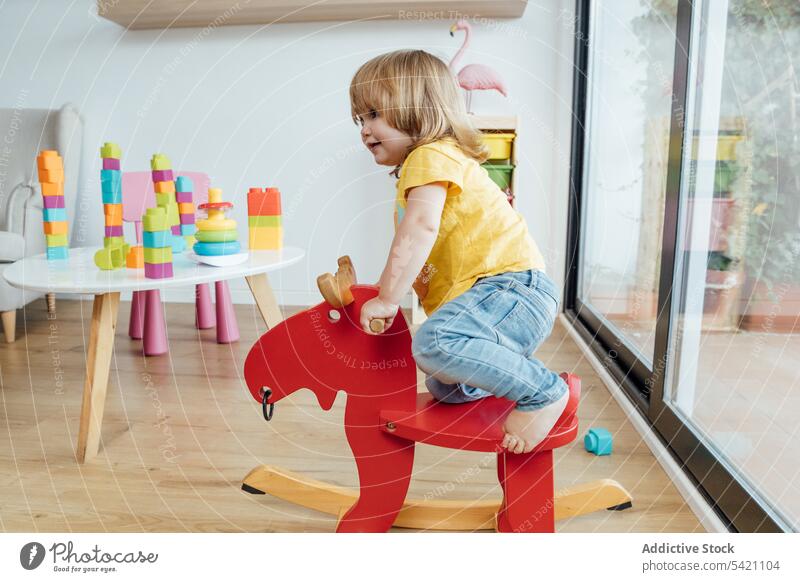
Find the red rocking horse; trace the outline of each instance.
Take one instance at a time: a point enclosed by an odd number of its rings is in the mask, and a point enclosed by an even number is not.
[[[552,450],[576,439],[578,429],[577,410],[581,380],[573,374],[561,374],[570,387],[568,406],[546,439],[528,454],[507,453],[501,446],[504,420],[515,404],[508,400],[489,397],[467,404],[448,404],[435,401],[430,394],[417,394],[416,368],[411,352],[411,337],[404,315],[398,313],[391,327],[379,335],[367,335],[359,326],[360,307],[377,293],[377,287],[355,284],[355,272],[348,257],[341,257],[337,275],[324,274],[317,281],[326,301],[292,316],[264,334],[251,349],[245,361],[244,376],[252,396],[263,405],[265,419],[271,419],[275,403],[302,387],[313,391],[322,409],[329,411],[339,390],[346,391],[345,434],[357,465],[360,488],[359,493],[300,476],[272,466],[257,467],[245,478],[242,488],[249,493],[268,493],[298,504],[340,516],[336,532],[384,532],[392,526],[455,530],[495,529],[504,532],[554,532],[554,520],[604,509],[620,510],[631,506],[631,496],[613,480],[601,480],[554,494]],[[497,453],[497,474],[504,494],[502,501],[405,500],[413,469],[415,442],[456,449]]]

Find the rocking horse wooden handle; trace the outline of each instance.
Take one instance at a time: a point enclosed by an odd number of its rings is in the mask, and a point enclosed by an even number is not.
[[[342,308],[352,303],[354,300],[350,287],[357,282],[355,270],[349,255],[344,255],[337,260],[338,268],[336,274],[326,273],[317,278],[318,287],[325,301],[335,308]],[[370,322],[370,329],[375,333],[382,333],[385,327],[385,320],[381,319],[372,319]]]

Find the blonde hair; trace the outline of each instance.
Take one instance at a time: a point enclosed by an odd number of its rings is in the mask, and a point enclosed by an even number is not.
[[[351,114],[354,122],[372,110],[379,112],[390,126],[408,135],[414,140],[407,153],[418,147],[446,137],[453,138],[465,153],[479,162],[484,162],[488,157],[488,152],[482,141],[481,133],[471,123],[454,76],[442,60],[422,50],[402,50],[384,54],[369,60],[358,69],[350,84]]]

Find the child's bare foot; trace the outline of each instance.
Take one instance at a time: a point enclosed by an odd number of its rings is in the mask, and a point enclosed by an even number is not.
[[[533,450],[537,445],[543,441],[560,417],[567,405],[569,398],[569,390],[562,398],[542,408],[529,411],[513,410],[508,416],[504,425],[505,436],[501,445],[510,452],[517,453],[527,453]]]

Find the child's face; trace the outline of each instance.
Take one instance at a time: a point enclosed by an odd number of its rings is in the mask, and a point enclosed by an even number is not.
[[[390,126],[382,116],[377,111],[371,111],[366,114],[358,117],[361,124],[361,135],[362,141],[373,156],[376,163],[380,165],[391,166],[396,166],[401,164],[408,152],[408,148],[413,144],[412,138],[401,131]]]

